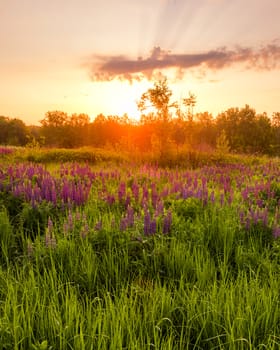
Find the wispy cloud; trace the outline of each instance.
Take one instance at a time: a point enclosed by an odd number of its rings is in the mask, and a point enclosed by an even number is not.
[[[150,54],[147,58],[139,57],[136,59],[132,59],[123,55],[117,56],[101,56],[95,55],[91,56],[86,65],[89,68],[92,81],[109,81],[114,79],[127,80],[131,81],[145,78],[150,79],[162,74],[164,70],[171,68],[177,69],[176,77],[181,79],[187,69],[200,68],[218,70],[237,64],[243,64],[246,69],[263,70],[271,70],[280,68],[280,46],[277,40],[273,42],[256,48],[252,47],[236,47],[232,49],[224,47],[200,53],[181,53],[177,54],[164,50],[159,47],[154,47]]]

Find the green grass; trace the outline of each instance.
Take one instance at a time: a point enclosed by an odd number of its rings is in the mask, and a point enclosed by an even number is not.
[[[208,227],[197,231],[197,240],[186,232],[184,239],[175,233],[172,237],[153,237],[145,242],[136,242],[104,230],[102,240],[96,237],[64,239],[57,231],[57,248],[47,248],[39,237],[34,244],[32,256],[21,256],[0,271],[1,320],[0,325],[0,349],[42,349],[46,344],[46,349],[254,349],[278,349],[280,344],[279,333],[280,316],[279,311],[279,265],[273,260],[269,249],[261,249],[258,244],[238,242],[238,232],[220,225],[221,219],[210,218],[218,235],[214,244],[209,244],[215,233]],[[2,213],[2,232],[9,232],[8,218]],[[2,251],[7,258],[6,248],[4,244]],[[227,212],[222,219],[227,219]]]
[[[122,209],[116,206],[109,209],[95,199],[97,189],[93,189],[92,196],[81,212],[86,212],[91,230],[83,239],[78,228],[70,235],[65,236],[62,229],[65,214],[61,213],[54,223],[54,234],[56,241],[53,247],[46,247],[44,231],[29,237],[3,207],[0,211],[0,260],[0,350],[19,349],[101,349],[132,349],[193,350],[228,349],[232,350],[267,349],[276,350],[280,348],[280,317],[279,308],[280,282],[280,245],[278,240],[266,240],[261,229],[247,233],[239,224],[235,203],[231,206],[208,205],[204,207],[194,200],[178,201],[171,199],[168,204],[173,209],[174,217],[172,231],[169,235],[157,235],[139,238],[141,226],[123,233],[111,226],[112,217],[119,218]],[[92,228],[101,215],[103,219],[103,227],[100,232]]]
[[[22,162],[26,161],[36,163],[41,163],[46,164],[55,163],[78,162],[82,163],[86,162],[92,165],[97,165],[104,164],[107,168],[108,164],[119,165],[130,163],[145,164],[151,164],[158,165],[162,167],[175,167],[182,166],[193,169],[208,165],[227,164],[236,164],[257,165],[267,163],[270,159],[266,156],[257,156],[234,154],[223,154],[215,152],[202,152],[195,150],[182,148],[171,152],[167,152],[160,155],[156,155],[152,152],[142,152],[136,149],[132,152],[116,147],[102,148],[84,147],[75,149],[39,148],[13,147],[14,153],[6,155],[1,155],[1,161],[9,163],[14,162]],[[273,160],[279,162],[278,157]]]

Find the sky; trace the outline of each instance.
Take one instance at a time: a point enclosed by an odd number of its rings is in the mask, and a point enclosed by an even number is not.
[[[39,124],[47,111],[60,110],[69,113],[86,113],[93,119],[100,113],[107,115],[122,115],[126,113],[132,118],[138,118],[137,103],[143,93],[162,77],[167,77],[169,86],[173,93],[173,100],[179,102],[191,92],[198,98],[194,112],[210,112],[214,116],[232,107],[242,108],[247,104],[259,113],[267,112],[269,116],[280,111],[280,28],[279,24],[280,0],[47,0],[0,0],[0,115],[19,118],[27,124]]]

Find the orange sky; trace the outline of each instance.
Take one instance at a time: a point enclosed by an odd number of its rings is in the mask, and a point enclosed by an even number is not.
[[[243,107],[246,103],[261,113],[265,111],[270,115],[275,111],[280,111],[280,31],[279,22],[280,0],[118,0],[0,0],[0,43],[1,47],[0,64],[0,115],[21,118],[26,124],[38,124],[48,110],[62,110],[69,113],[88,113],[93,119],[98,113],[123,115],[126,111],[131,117],[137,117],[136,101],[160,74],[168,76],[170,86],[174,93],[174,99],[185,98],[191,90],[197,97],[196,112],[207,110],[215,115],[229,107]]]

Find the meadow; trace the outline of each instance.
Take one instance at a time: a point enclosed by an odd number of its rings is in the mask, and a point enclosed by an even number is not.
[[[159,164],[151,157],[148,162],[134,162],[125,155],[99,152],[62,150],[37,151],[0,148],[0,349],[32,349],[36,350],[65,349],[162,349],[166,350],[187,349],[280,349],[280,315],[279,308],[280,282],[280,183],[280,162],[276,159],[214,155],[210,156],[192,153],[178,155],[177,163]]]

